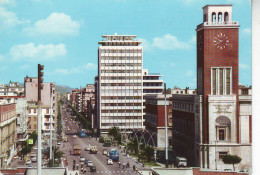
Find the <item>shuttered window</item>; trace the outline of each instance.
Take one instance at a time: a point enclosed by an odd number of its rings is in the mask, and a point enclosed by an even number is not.
[[[232,90],[231,86],[232,79],[231,81],[232,75],[232,73],[231,68],[224,68],[220,67],[222,68],[212,68],[211,75],[211,94],[214,95],[229,95],[233,92],[230,91]]]

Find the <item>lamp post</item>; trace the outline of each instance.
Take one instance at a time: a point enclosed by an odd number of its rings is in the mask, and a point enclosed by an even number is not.
[[[168,133],[167,128],[168,127],[167,124],[168,126],[167,119],[167,114],[166,99],[166,83],[164,83],[164,87],[165,99],[165,154],[166,168],[168,168],[168,135],[167,131]]]

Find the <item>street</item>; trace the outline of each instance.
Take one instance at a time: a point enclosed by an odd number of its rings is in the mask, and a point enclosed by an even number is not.
[[[135,174],[137,173],[133,171],[133,165],[135,165],[138,170],[143,169],[145,168],[138,164],[130,157],[123,156],[121,152],[122,150],[117,147],[103,147],[103,144],[98,142],[96,138],[88,138],[90,137],[83,138],[79,138],[77,133],[78,133],[79,128],[77,123],[73,123],[73,122],[70,117],[68,112],[66,112],[63,108],[62,113],[63,123],[63,132],[66,133],[66,132],[71,134],[73,135],[66,135],[68,138],[68,142],[62,142],[60,146],[60,150],[64,152],[64,156],[68,161],[67,160],[69,170],[73,170],[73,161],[75,160],[79,165],[79,170],[80,168],[80,156],[85,157],[86,160],[90,160],[92,161],[94,166],[96,166],[96,173],[99,174]],[[121,163],[121,167],[119,169],[119,164],[115,161],[113,165],[107,165],[107,161],[108,157],[107,156],[102,154],[102,150],[106,148],[109,152],[113,148],[118,150],[119,154],[119,160]],[[70,150],[72,153],[73,147],[76,144],[80,145],[81,149],[81,155],[74,155],[70,154]],[[95,146],[99,149],[98,150],[97,154],[92,154],[91,155],[89,151],[84,151],[84,147],[89,147],[91,144],[91,146]],[[90,168],[85,164],[82,166],[87,169],[87,173],[85,174],[93,174],[91,173],[90,172]],[[127,164],[125,163],[129,162],[130,166],[129,168],[123,168],[122,165],[123,163]],[[68,128],[70,128],[70,131],[68,131]],[[65,121],[67,118],[67,122]],[[71,133],[75,133],[75,135],[73,134]]]

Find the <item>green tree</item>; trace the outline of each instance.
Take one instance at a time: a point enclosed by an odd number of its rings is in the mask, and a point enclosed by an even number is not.
[[[135,150],[134,151],[137,156],[139,153],[139,142],[137,138],[133,138],[135,139],[130,139],[130,140],[127,145],[127,149]]]
[[[109,129],[108,135],[111,136],[116,137],[119,133],[119,128],[115,127],[111,127],[113,128]]]
[[[62,158],[64,153],[58,149],[60,148],[56,146],[55,148],[53,145],[53,152],[52,152],[54,155],[54,161],[56,159],[60,160],[61,156]],[[50,147],[48,147],[46,151],[43,152],[43,155],[51,160],[50,156]],[[50,160],[49,165],[50,166],[52,166],[52,164]]]
[[[144,146],[144,148],[142,150],[141,155],[147,158],[148,162],[150,162],[154,154],[154,148],[152,146],[148,145],[149,146]]]
[[[238,156],[236,155],[227,155],[223,157],[222,161],[226,164],[233,164],[233,166],[234,172],[235,170],[235,166],[234,165],[240,163],[242,159]]]

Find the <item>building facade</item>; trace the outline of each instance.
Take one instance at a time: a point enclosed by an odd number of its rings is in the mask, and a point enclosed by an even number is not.
[[[1,100],[0,103],[0,166],[1,168],[5,168],[11,161],[16,152],[16,144],[15,146],[16,140],[16,135],[17,137],[16,130],[16,110],[15,103],[10,103],[6,100]]]
[[[45,135],[49,135],[50,131],[50,127],[51,117],[52,115],[52,122],[55,126],[51,129],[54,131],[57,117],[57,94],[56,87],[55,83],[45,83],[44,81],[43,86],[43,90],[42,88],[41,92],[42,122],[42,130],[44,131]],[[27,100],[29,104],[28,111],[29,109],[28,114],[29,120],[28,129],[29,133],[31,133],[37,129],[37,114],[38,88],[38,78],[32,77],[28,77],[28,76],[24,78],[25,95]]]
[[[151,135],[146,135],[146,141],[149,141],[149,144],[154,146],[158,148],[157,149],[161,150],[165,149],[165,95],[163,94],[148,94],[144,96],[145,100],[145,110],[144,108],[145,116],[145,123],[144,121],[145,128],[150,134]],[[172,143],[172,107],[170,99],[171,95],[167,93],[166,98],[166,105],[167,117],[168,141],[168,145],[169,147]]]
[[[232,165],[222,163],[222,159],[226,154],[239,155],[242,159],[241,163],[237,165],[239,169],[247,168],[251,169],[251,100],[251,96],[247,94],[239,94],[238,73],[238,42],[239,38],[238,33],[239,23],[232,20],[232,5],[208,5],[203,8],[203,23],[197,26],[197,91],[198,95],[173,95],[172,99],[173,103],[173,148],[178,155],[187,157],[189,166],[200,166],[201,168],[222,170],[227,169],[232,169]]]
[[[143,49],[140,41],[135,40],[136,35],[116,35],[103,35],[104,40],[98,43],[102,45],[98,48],[98,93],[97,103],[98,129],[101,134],[107,134],[109,129],[114,126],[115,126],[130,132],[136,129],[143,129],[143,86],[142,82],[143,76],[142,72],[143,68]]]

